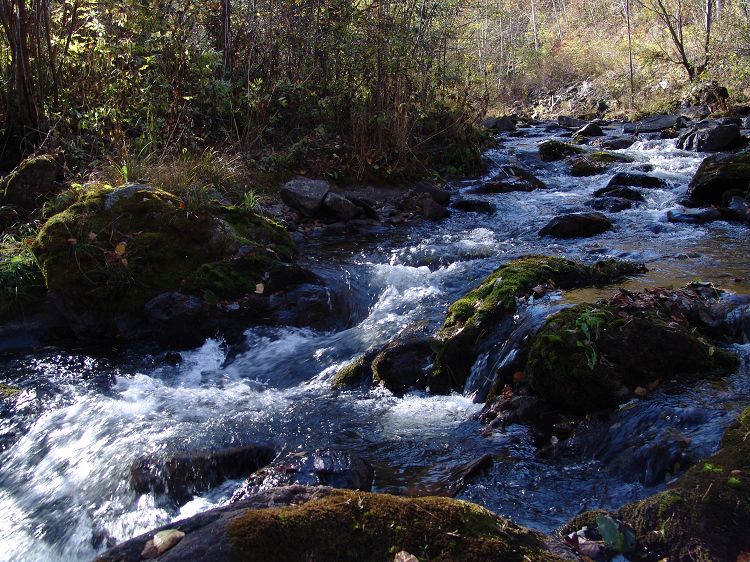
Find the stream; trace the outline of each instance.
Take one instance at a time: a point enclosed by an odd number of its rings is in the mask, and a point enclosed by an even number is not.
[[[613,470],[618,453],[670,439],[684,439],[687,457],[698,459],[715,451],[724,428],[750,399],[750,344],[734,345],[743,362],[739,372],[723,380],[655,393],[647,399],[628,403],[610,416],[608,438],[594,455],[551,457],[539,454],[538,436],[531,428],[517,424],[483,437],[472,390],[441,397],[415,392],[399,398],[382,389],[341,392],[330,390],[330,379],[340,367],[370,347],[384,343],[416,320],[425,320],[439,328],[448,305],[474,286],[499,265],[526,254],[560,255],[589,263],[607,256],[645,262],[650,272],[619,285],[629,289],[683,285],[700,278],[737,293],[750,294],[750,257],[747,225],[719,221],[700,226],[667,222],[667,211],[675,208],[704,155],[675,149],[675,140],[642,140],[620,153],[636,161],[614,167],[617,172],[648,163],[669,188],[643,190],[646,201],[610,217],[616,229],[593,238],[559,241],[537,236],[538,230],[557,214],[583,210],[593,191],[605,185],[611,174],[574,179],[564,162],[542,163],[537,156],[538,141],[555,136],[538,125],[502,142],[485,156],[496,163],[518,160],[549,185],[545,190],[469,197],[491,201],[497,212],[491,215],[455,211],[444,221],[375,231],[357,236],[312,236],[304,242],[302,264],[329,281],[346,284],[351,312],[347,329],[337,332],[267,326],[247,329],[243,344],[232,346],[210,338],[200,348],[180,353],[182,360],[177,366],[164,359],[165,350],[147,344],[105,349],[43,347],[0,353],[0,381],[23,388],[21,395],[0,405],[0,560],[67,561],[92,560],[110,539],[120,542],[178,518],[186,517],[226,502],[241,481],[230,481],[178,508],[157,494],[136,495],[127,481],[131,463],[143,454],[271,443],[284,452],[334,447],[357,452],[375,467],[374,491],[413,494],[439,493],[455,467],[490,453],[495,463],[465,487],[459,496],[532,528],[549,532],[587,508],[615,508],[659,491],[665,484],[645,485],[632,470]],[[565,304],[609,296],[617,290],[615,286],[552,294],[536,301],[527,312],[538,323]],[[476,186],[479,180],[452,184],[455,196]]]

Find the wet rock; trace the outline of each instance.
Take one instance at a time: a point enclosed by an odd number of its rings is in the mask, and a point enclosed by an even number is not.
[[[344,221],[348,221],[357,218],[363,214],[363,210],[358,206],[345,197],[333,192],[328,192],[323,200],[322,205],[324,209],[337,218]]]
[[[556,217],[539,231],[539,236],[551,236],[555,238],[574,238],[594,236],[605,232],[612,229],[613,225],[606,216],[601,213],[572,213]]]
[[[585,149],[575,145],[553,140],[548,140],[540,143],[538,146],[539,155],[542,161],[548,162],[561,160],[571,156],[585,154]]]
[[[375,209],[375,203],[364,198],[353,196],[348,194],[346,198],[360,208],[363,212],[365,217],[372,220],[379,221],[380,217],[378,213]]]
[[[626,198],[610,196],[604,196],[593,199],[586,204],[597,211],[602,211],[615,213],[632,208],[632,200]]]
[[[529,171],[518,165],[503,165],[493,177],[484,182],[479,186],[470,191],[473,193],[482,194],[492,194],[519,191],[527,192],[547,187],[546,185]]]
[[[421,205],[423,217],[427,220],[436,221],[446,217],[449,213],[448,209],[444,206],[436,202],[430,197],[424,197]]]
[[[593,193],[594,197],[610,197],[621,198],[637,202],[642,202],[645,200],[642,194],[638,191],[630,187],[623,187],[615,185],[612,186],[608,186],[597,190]]]
[[[691,181],[688,188],[690,198],[697,202],[706,203],[721,204],[725,193],[733,190],[746,191],[750,182],[750,153],[744,152],[737,154],[713,155],[708,157],[702,162]]]
[[[462,199],[454,201],[450,206],[458,211],[488,214],[492,214],[496,211],[494,205],[487,201],[476,199]]]
[[[592,145],[599,146],[612,150],[618,150],[630,148],[636,141],[633,137],[617,137],[615,138],[610,138],[598,139],[592,142]]]
[[[682,117],[674,115],[657,114],[633,123],[625,123],[623,129],[625,133],[640,133],[659,132],[664,129],[675,128],[681,128],[683,121]]]
[[[644,265],[612,260],[601,261],[591,266],[556,257],[528,256],[513,261],[498,268],[479,285],[449,307],[444,324],[437,334],[439,341],[434,359],[433,382],[431,389],[446,392],[452,389],[463,390],[476,358],[498,342],[504,342],[515,326],[513,316],[517,309],[517,300],[527,298],[543,285],[550,290],[604,284],[645,271]]]
[[[451,482],[445,494],[449,497],[454,497],[460,493],[465,486],[491,467],[494,461],[492,455],[486,454],[480,457],[453,469],[450,478]]]
[[[672,210],[668,211],[667,216],[669,222],[677,223],[702,224],[723,219],[722,212],[717,209],[686,209],[682,211],[676,211]]]
[[[585,120],[569,116],[562,115],[557,117],[557,124],[561,127],[572,129],[578,129],[587,125],[589,123]]]
[[[374,476],[373,468],[356,453],[334,449],[319,449],[311,452],[290,453],[272,465],[254,472],[232,496],[231,502],[240,501],[271,489],[289,485],[324,486],[335,488],[367,491],[371,489]]]
[[[690,151],[705,152],[715,152],[740,147],[747,141],[742,135],[738,126],[732,124],[726,125],[718,124],[704,123],[694,127],[680,136],[677,142],[677,148]]]
[[[493,117],[487,118],[482,121],[482,126],[494,132],[510,132],[516,130],[517,119],[513,116],[501,116],[503,117],[491,118]]]
[[[317,330],[339,330],[347,327],[352,314],[351,301],[347,297],[345,288],[325,284],[321,281],[310,283],[303,283],[283,291],[275,292],[269,296],[267,301],[268,307],[267,317],[269,322],[276,325],[300,327],[310,327]]]
[[[630,158],[605,152],[594,152],[588,154],[576,157],[571,160],[570,174],[575,177],[589,176],[602,174],[614,164],[633,162]]]
[[[604,133],[599,125],[595,123],[588,123],[574,133],[574,137],[579,136],[585,137],[589,137],[604,136]]]
[[[623,186],[638,187],[650,189],[657,189],[666,187],[664,180],[644,173],[622,172],[616,172],[607,184],[607,187]]]
[[[638,541],[652,553],[655,559],[684,560],[741,560],[740,555],[748,550],[747,529],[750,525],[750,486],[748,482],[750,467],[747,460],[750,456],[750,410],[745,410],[725,432],[720,449],[716,454],[692,467],[662,492],[641,501],[629,504],[619,509],[613,516],[626,522],[634,529]],[[596,516],[587,512],[565,527],[569,528]]]
[[[250,445],[241,447],[211,451],[193,451],[153,457],[144,457],[134,462],[130,469],[130,481],[133,488],[139,494],[152,493],[165,494],[180,505],[191,500],[195,494],[214,488],[226,480],[242,477],[271,463],[276,455],[275,449],[266,445]]]
[[[734,354],[715,347],[694,333],[694,327],[686,320],[680,324],[658,304],[650,292],[641,297],[622,291],[619,295],[609,301],[575,306],[552,316],[534,338],[526,368],[526,374],[530,387],[549,402],[572,412],[583,413],[614,407],[627,400],[637,387],[647,387],[655,381],[669,379],[689,380],[731,374],[739,365]]]
[[[467,562],[525,559],[529,562],[559,562],[576,558],[560,541],[520,527],[474,504],[447,498],[404,498],[383,494],[293,486],[273,490],[173,523],[169,527],[187,534],[182,540],[159,558],[162,562],[195,562],[202,560],[225,562],[232,560],[266,560],[280,562],[297,562],[301,560],[338,560],[349,558],[370,562],[392,561],[395,551],[415,552],[430,560],[460,560]],[[154,535],[154,530],[100,554],[98,562],[137,562],[146,543]]]
[[[426,180],[415,185],[411,189],[412,193],[428,195],[437,204],[444,206],[449,204],[452,195],[446,190],[436,186]]]
[[[141,554],[141,559],[152,559],[157,558],[178,544],[185,536],[184,532],[173,529],[167,529],[156,533],[153,538],[147,542]]]
[[[281,186],[281,197],[284,202],[307,217],[315,216],[321,208],[326,197],[330,190],[330,185],[327,181],[310,179],[298,176]]]
[[[727,208],[730,212],[733,218],[746,222],[750,222],[750,198],[738,195],[734,195],[729,198],[729,202],[727,204]]]
[[[29,213],[39,207],[46,197],[58,191],[58,180],[62,173],[62,169],[52,156],[44,155],[28,158],[7,176],[0,181],[0,206],[7,205],[19,208]]]

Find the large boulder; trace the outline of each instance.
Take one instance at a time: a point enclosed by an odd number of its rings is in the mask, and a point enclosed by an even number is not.
[[[553,218],[550,222],[539,231],[539,236],[551,236],[555,238],[574,238],[594,236],[605,232],[612,229],[613,225],[606,216],[601,213],[595,212],[593,213],[570,213]]]
[[[730,374],[740,366],[736,355],[713,345],[694,332],[702,327],[702,321],[690,318],[702,309],[707,310],[712,299],[710,292],[688,288],[681,291],[656,291],[637,294],[622,291],[613,299],[593,304],[577,305],[552,316],[534,338],[526,367],[525,375],[531,389],[550,403],[575,413],[585,413],[613,407],[628,400],[637,387],[646,388],[657,381],[676,379],[689,380]]]
[[[588,121],[571,116],[561,115],[557,118],[558,126],[571,129],[578,129],[587,125]]]
[[[327,486],[335,488],[367,491],[371,490],[375,472],[370,464],[354,452],[335,449],[319,449],[311,452],[300,452],[290,453],[273,464],[250,474],[240,487],[232,494],[231,502],[237,502],[274,488],[290,485]]]
[[[306,217],[311,217],[315,215],[319,212],[330,189],[330,184],[324,180],[315,180],[297,176],[282,186],[281,191],[281,196],[283,201]]]
[[[699,203],[721,204],[725,193],[732,191],[746,192],[750,185],[750,152],[743,152],[738,154],[713,155],[708,157],[702,162],[691,181],[688,188],[690,198]]]
[[[437,497],[407,498],[364,492],[292,486],[270,490],[245,501],[234,503],[179,521],[137,537],[101,554],[96,562],[139,562],[147,545],[159,532],[170,531],[178,538],[159,557],[160,562],[226,562],[240,560],[259,560],[279,562],[358,560],[364,562],[381,562],[387,560],[410,560],[419,556],[425,560],[444,561],[485,562],[489,560],[502,560],[510,562],[553,562],[576,559],[559,541],[520,527],[474,504],[464,501]]]
[[[623,186],[638,187],[652,189],[664,188],[666,185],[664,180],[644,173],[634,172],[616,172],[608,182],[606,187],[609,188],[619,186]]]
[[[599,125],[595,123],[589,123],[582,127],[574,133],[574,137],[591,137],[604,136],[604,133]]]
[[[165,494],[180,505],[191,500],[195,494],[216,487],[226,480],[243,477],[271,463],[276,455],[275,449],[267,445],[251,445],[242,447],[207,451],[194,451],[138,458],[130,467],[130,481],[133,488],[139,494],[150,493]]]
[[[516,130],[516,126],[518,121],[517,117],[507,115],[500,117],[491,117],[485,118],[482,122],[482,126],[494,132],[511,132]]]
[[[519,165],[512,164],[508,164],[500,167],[498,171],[489,179],[485,181],[479,186],[473,189],[471,193],[484,194],[493,194],[520,191],[528,192],[546,187],[546,185],[532,173]]]
[[[601,197],[597,197],[587,203],[588,206],[597,211],[602,211],[614,213],[632,208],[633,204],[631,200],[626,198],[613,196],[605,196]]]
[[[659,132],[665,129],[680,128],[683,124],[683,118],[677,115],[657,114],[632,123],[625,123],[623,129],[625,133],[642,133]]]
[[[614,164],[623,163],[629,163],[633,160],[627,157],[606,152],[594,152],[576,157],[571,160],[570,175],[577,177],[589,176],[602,174]]]
[[[78,332],[98,336],[117,329],[116,325],[124,318],[142,318],[145,304],[163,293],[177,292],[198,297],[211,306],[230,300],[237,301],[249,296],[267,297],[270,293],[309,278],[304,271],[288,263],[295,258],[296,249],[286,230],[280,225],[245,208],[227,206],[213,201],[194,206],[165,191],[141,186],[116,189],[105,186],[86,192],[78,202],[48,220],[33,243],[32,249],[49,291],[54,297],[60,309]]]
[[[344,221],[352,220],[364,214],[363,209],[342,195],[332,192],[328,192],[323,201],[322,205],[324,209],[337,218]]]
[[[29,158],[25,160],[13,171],[0,181],[0,205],[9,205],[27,212],[33,211],[41,205],[46,197],[58,191],[57,181],[61,175],[62,169],[52,156],[44,155]]]
[[[714,152],[736,148],[741,146],[747,141],[742,135],[738,126],[733,124],[714,124],[707,123],[700,124],[684,133],[678,138],[677,147],[684,150],[702,152]]]
[[[547,162],[561,160],[570,156],[581,155],[587,152],[584,148],[572,144],[554,140],[549,140],[539,143],[538,148],[539,155],[541,160]]]

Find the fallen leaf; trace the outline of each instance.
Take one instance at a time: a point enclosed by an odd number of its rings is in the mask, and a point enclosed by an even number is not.
[[[124,242],[119,242],[115,247],[114,251],[118,256],[122,256],[125,254],[126,250],[126,243]]]
[[[257,285],[256,283],[255,293],[258,294],[263,294],[265,290],[264,284],[262,283],[258,283]]]

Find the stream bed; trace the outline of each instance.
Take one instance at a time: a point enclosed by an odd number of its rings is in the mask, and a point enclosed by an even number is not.
[[[527,254],[560,255],[589,263],[607,256],[644,262],[650,271],[618,286],[630,289],[684,285],[699,278],[736,293],[750,294],[750,257],[747,225],[719,221],[700,226],[667,222],[667,213],[686,192],[687,184],[705,155],[675,149],[675,140],[643,140],[620,152],[636,161],[615,167],[619,172],[648,163],[669,188],[644,190],[646,201],[620,213],[608,214],[616,229],[593,238],[559,241],[536,235],[540,228],[560,213],[587,210],[585,203],[612,175],[572,178],[564,162],[543,163],[537,156],[537,142],[553,136],[540,126],[523,129],[523,136],[507,138],[485,156],[498,164],[517,159],[547,184],[549,189],[472,197],[492,202],[497,211],[491,215],[455,211],[445,220],[343,237],[311,236],[302,243],[303,265],[329,281],[346,284],[351,314],[346,330],[334,332],[268,326],[249,328],[241,346],[210,339],[197,349],[182,352],[179,364],[165,359],[165,350],[145,344],[105,349],[47,347],[0,353],[0,381],[25,389],[15,400],[0,404],[0,559],[32,561],[90,560],[111,541],[119,542],[169,522],[226,503],[240,481],[230,481],[178,508],[158,494],[135,495],[127,479],[132,461],[146,454],[269,443],[284,452],[333,447],[357,452],[375,467],[374,491],[421,495],[442,492],[454,469],[487,453],[493,456],[493,464],[458,495],[531,528],[549,532],[582,511],[596,507],[615,508],[663,489],[664,480],[655,484],[632,468],[623,468],[617,457],[666,440],[683,439],[686,458],[699,459],[715,451],[724,428],[750,399],[750,344],[734,345],[743,363],[738,373],[720,382],[702,382],[690,387],[654,393],[648,399],[628,403],[612,414],[602,442],[587,455],[549,456],[538,453],[544,446],[531,428],[518,424],[485,436],[476,415],[482,409],[470,391],[440,397],[417,392],[399,398],[382,389],[340,392],[329,389],[335,371],[363,351],[384,343],[415,321],[426,320],[437,329],[449,304],[472,288],[497,266]],[[609,296],[618,289],[614,286],[548,295],[530,307],[540,320],[563,305]],[[471,190],[480,180],[453,184],[454,195]]]

